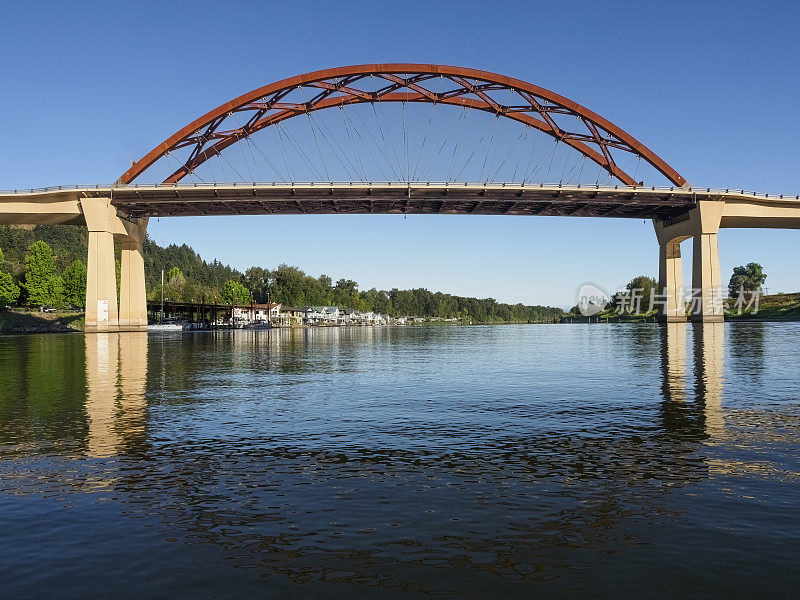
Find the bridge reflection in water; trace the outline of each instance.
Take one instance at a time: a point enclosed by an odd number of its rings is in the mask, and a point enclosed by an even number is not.
[[[186,542],[182,551],[196,557],[196,546],[216,548],[230,564],[282,582],[353,585],[368,597],[378,587],[398,591],[490,593],[494,587],[510,595],[523,590],[514,586],[535,581],[550,590],[563,589],[557,578],[575,568],[598,569],[599,556],[661,551],[675,541],[661,531],[667,522],[679,532],[691,498],[715,476],[749,468],[745,459],[737,460],[725,409],[725,345],[735,361],[743,358],[744,336],[764,331],[714,323],[673,325],[549,327],[235,331],[175,337],[128,333],[0,340],[0,360],[15,378],[0,390],[0,469],[0,492],[47,493],[54,497],[97,490],[124,506],[127,517],[114,525],[135,538],[142,522],[155,524],[165,540]],[[527,335],[563,337],[578,346],[582,335],[611,337],[614,357],[586,377],[597,398],[573,399],[583,380],[549,381],[563,366],[549,345],[541,355],[513,343]],[[444,372],[474,354],[474,335],[482,336],[487,351],[504,353],[480,373],[463,387]],[[633,391],[621,402],[602,403],[603,372],[616,360],[623,361],[624,385],[651,390],[647,398]],[[47,387],[46,355],[56,376],[86,381],[84,400],[74,403]],[[241,576],[217,571],[197,580],[212,587],[227,578],[242,586]],[[60,456],[70,458],[62,474],[38,465]],[[605,574],[618,583],[626,563],[622,560]],[[444,395],[454,415],[442,412]],[[413,397],[421,388],[427,399]]]
[[[662,387],[665,403],[664,409],[665,427],[668,431],[691,427],[708,440],[713,440],[715,434],[725,427],[722,407],[724,374],[724,342],[725,326],[721,323],[697,323],[689,326],[681,323],[667,323],[662,328]],[[689,397],[687,370],[687,351],[691,353],[695,386],[694,395],[694,404],[690,406],[686,404]],[[690,335],[691,348],[687,348],[687,331]]]
[[[135,440],[140,443],[146,434],[148,371],[148,334],[141,332],[123,332],[85,336],[86,394],[85,408],[88,425],[87,456],[104,457],[127,451],[125,445]],[[694,435],[695,439],[713,443],[714,437],[722,433],[725,426],[723,407],[724,385],[725,325],[718,323],[669,323],[661,326],[662,388],[664,401],[663,426],[667,433]],[[204,352],[225,353],[231,370],[245,372],[275,366],[275,358],[281,355],[278,367],[282,372],[300,374],[311,369],[316,373],[348,370],[347,362],[357,360],[358,350],[351,342],[367,343],[382,330],[366,329],[337,331],[338,343],[318,355],[312,363],[298,349],[320,342],[326,344],[331,332],[327,330],[303,329],[285,329],[269,332],[236,332],[235,336],[208,336],[207,343],[172,346],[168,338],[155,341],[154,351],[158,353],[156,381],[167,389],[181,389],[198,375],[194,353],[200,345]],[[692,366],[694,390],[690,390],[689,374],[686,369]],[[687,354],[692,357],[692,365],[687,365]]]
[[[86,412],[88,423],[88,455],[94,457],[110,456],[125,450],[125,446],[133,439],[144,435],[146,418],[148,336],[146,332],[101,333],[96,336],[85,336],[86,376]]]

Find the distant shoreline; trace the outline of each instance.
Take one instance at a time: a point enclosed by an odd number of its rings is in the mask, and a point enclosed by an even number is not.
[[[50,313],[44,313],[32,310],[16,309],[0,310],[0,335],[18,335],[48,333],[82,333],[84,329],[84,312],[57,311]],[[500,321],[463,323],[421,320],[403,325],[384,325],[375,327],[461,326],[490,325],[558,324],[558,321],[542,322]],[[276,329],[352,328],[373,327],[357,325],[312,325],[304,324],[287,327],[276,327]],[[229,329],[223,326],[219,330]]]
[[[65,312],[43,313],[32,311],[10,310],[0,310],[0,335],[19,335],[49,333],[82,333],[84,329],[84,312]],[[655,324],[659,323],[656,312],[643,315],[610,315],[602,313],[596,316],[566,315],[560,321],[542,322],[499,321],[460,323],[433,321],[422,321],[401,325],[385,325],[376,327],[409,327],[432,326],[443,327],[460,326],[570,324],[639,324],[646,323]],[[746,313],[739,315],[725,315],[725,322],[737,323],[768,322],[800,322],[800,311],[790,311],[790,314],[776,314],[775,310],[766,309],[756,314]],[[276,329],[361,328],[366,326],[348,325],[295,325],[288,327],[276,327]],[[228,327],[219,327],[221,331]]]

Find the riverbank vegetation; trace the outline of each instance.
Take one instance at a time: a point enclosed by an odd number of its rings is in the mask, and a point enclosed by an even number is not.
[[[800,320],[800,293],[782,293],[770,295],[759,295],[757,303],[754,294],[761,292],[767,277],[759,263],[751,262],[746,265],[734,267],[728,286],[728,298],[723,301],[725,320],[734,321],[757,320]],[[564,315],[563,322],[651,322],[658,318],[658,310],[647,310],[651,305],[651,300],[658,291],[656,278],[641,275],[634,278],[626,286],[625,290],[613,295],[607,305],[590,316],[582,314],[578,305],[574,307]]]
[[[729,299],[725,301],[724,313],[726,321],[800,321],[800,293],[782,294],[765,295],[760,297],[757,309],[752,305],[741,310],[735,306],[735,299]],[[653,322],[657,320],[658,311],[641,312],[621,314],[612,307],[589,317],[581,315],[575,308],[564,315],[563,322],[592,322],[607,323],[628,322]]]
[[[239,303],[264,303],[268,300],[290,306],[336,306],[397,316],[414,316],[447,319],[457,318],[463,322],[484,323],[556,322],[565,314],[561,308],[501,303],[492,298],[482,299],[458,296],[419,288],[408,290],[360,289],[355,281],[343,278],[335,282],[326,275],[314,277],[293,266],[281,265],[273,269],[255,266],[242,272],[216,261],[205,261],[188,245],[160,246],[148,238],[144,245],[145,276],[148,298],[155,300],[161,298],[161,271],[165,273],[164,296],[172,302]],[[0,227],[0,246],[5,254],[0,270],[8,275],[8,288],[12,285],[19,287],[19,294],[0,305],[36,307],[49,306],[54,308],[81,307],[85,302],[85,260],[89,237],[84,227],[60,225],[55,226],[20,227],[8,226]],[[117,250],[118,275],[120,249],[118,245]],[[5,280],[0,278],[0,291]]]
[[[54,333],[83,331],[84,325],[84,314],[80,312],[58,311],[45,313],[30,311],[18,308],[13,310],[0,310],[0,334]]]

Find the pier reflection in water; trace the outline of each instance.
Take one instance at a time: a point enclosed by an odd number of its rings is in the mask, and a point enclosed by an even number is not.
[[[793,324],[548,326],[267,331],[155,336],[138,333],[0,338],[0,367],[7,376],[0,390],[0,521],[7,555],[0,563],[0,586],[16,597],[47,589],[82,597],[103,586],[104,594],[122,597],[252,594],[367,597],[424,593],[469,597],[526,596],[536,592],[614,597],[653,587],[662,594],[754,592],[767,584],[778,597],[800,582],[790,569],[798,542],[798,373],[790,352],[797,329]]]
[[[116,334],[101,334],[85,336],[86,366],[86,412],[88,423],[88,456],[97,457],[111,456],[125,449],[134,438],[143,436],[145,431],[148,345],[148,334],[144,332],[129,332]]]

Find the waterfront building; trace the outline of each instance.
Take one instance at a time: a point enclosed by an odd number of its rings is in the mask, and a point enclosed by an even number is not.
[[[280,314],[281,304],[277,303],[263,304],[239,305],[233,307],[232,312],[233,324],[237,325],[254,324],[272,322],[278,323]]]

